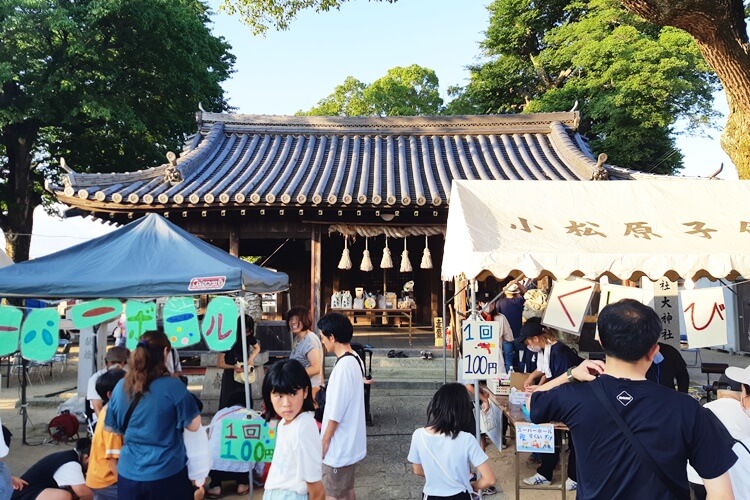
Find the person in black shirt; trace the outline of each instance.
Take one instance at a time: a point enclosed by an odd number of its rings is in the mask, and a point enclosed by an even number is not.
[[[689,385],[689,375],[686,363],[679,351],[671,345],[659,342],[659,351],[656,355],[653,362],[646,375],[647,379],[673,389],[676,387],[679,392],[687,393]]]
[[[21,489],[15,491],[12,496],[12,500],[31,500],[39,498],[72,498],[71,493],[77,498],[84,500],[90,500],[94,497],[92,492],[85,483],[85,474],[88,462],[91,445],[91,440],[87,438],[82,438],[77,441],[75,449],[58,452],[48,455],[40,460],[25,472],[21,477],[27,484]]]
[[[600,341],[607,356],[606,362],[588,360],[537,389],[529,399],[530,421],[537,423],[556,421],[565,423],[570,429],[577,453],[578,484],[577,495],[578,500],[645,498],[659,500],[690,499],[686,469],[688,460],[703,479],[709,498],[733,498],[728,471],[738,459],[732,450],[733,440],[718,419],[691,397],[646,380],[645,375],[658,351],[657,341],[662,328],[658,315],[651,308],[631,299],[625,299],[603,308],[598,319]],[[636,450],[615,421],[605,403],[612,406],[666,477],[676,484],[668,486]],[[606,400],[600,401],[596,394],[600,388]]]

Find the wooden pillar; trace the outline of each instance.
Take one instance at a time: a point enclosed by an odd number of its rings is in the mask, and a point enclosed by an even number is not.
[[[322,232],[321,225],[313,224],[311,234],[311,277],[310,281],[311,285],[311,291],[310,296],[311,300],[310,307],[313,317],[313,328],[316,328],[317,323],[321,315],[321,249]]]
[[[229,252],[232,256],[239,257],[240,244],[240,240],[239,229],[236,225],[232,224],[230,228],[229,237]]]

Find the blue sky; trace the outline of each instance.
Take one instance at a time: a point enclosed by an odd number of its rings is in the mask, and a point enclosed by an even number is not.
[[[444,99],[448,86],[465,84],[468,78],[466,66],[476,61],[480,53],[479,45],[488,22],[487,0],[400,0],[394,4],[360,0],[352,0],[342,6],[341,10],[325,13],[303,12],[287,31],[269,31],[265,37],[253,36],[249,28],[240,23],[238,18],[219,13],[215,16],[214,33],[228,39],[237,58],[234,75],[224,86],[231,104],[240,113],[285,115],[310,108],[350,76],[369,83],[382,76],[392,67],[416,64],[434,69],[439,78]],[[47,254],[108,231],[112,227],[79,218],[63,221],[48,217],[39,208],[35,213],[35,223],[31,251],[32,258]],[[723,161],[725,166],[720,178],[736,179],[734,167],[718,143],[719,131],[709,131],[713,138],[681,137],[677,144],[685,156],[684,175],[709,176]],[[725,113],[727,109],[723,94],[717,94],[716,108]],[[210,0],[209,4],[217,10],[220,0]]]

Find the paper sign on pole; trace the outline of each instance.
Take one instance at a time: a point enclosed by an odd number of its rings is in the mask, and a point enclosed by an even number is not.
[[[239,312],[237,305],[233,299],[229,297],[216,297],[211,300],[207,307],[202,324],[203,337],[209,349],[213,351],[221,352],[228,351],[235,344],[236,340],[237,319]]]
[[[689,344],[691,348],[718,346],[728,344],[728,334],[725,301],[722,286],[700,289],[680,291],[680,310],[683,315]]]
[[[0,356],[6,356],[18,350],[23,313],[20,309],[10,306],[0,306]]]
[[[32,309],[24,321],[21,336],[21,348],[22,356],[28,360],[43,362],[48,361],[52,359],[57,350],[59,342],[59,323],[60,317],[56,308]]]
[[[500,374],[504,372],[504,363],[502,353],[502,344],[499,336],[500,328],[499,322],[491,321],[464,321],[462,325],[463,346],[462,379],[467,380],[485,380],[491,378],[498,378]]]
[[[273,420],[267,422],[261,418],[233,420],[222,420],[222,429],[220,449],[220,458],[232,461],[251,462],[271,462],[274,454],[276,439],[277,421]]]
[[[595,283],[581,278],[573,278],[565,281],[557,281],[552,288],[542,323],[550,327],[576,334],[580,333],[590,301],[593,295]]]
[[[74,326],[79,329],[95,326],[119,317],[122,311],[122,304],[120,300],[116,299],[98,299],[93,301],[85,302],[74,305],[71,309],[71,316]]]
[[[170,297],[162,310],[164,331],[170,341],[172,347],[176,348],[180,348],[192,345],[200,341],[200,332],[198,319],[194,301],[192,297]]]
[[[545,453],[554,453],[555,449],[554,428],[553,424],[544,424],[516,423],[516,450],[520,452]]]
[[[653,307],[659,316],[662,323],[662,329],[660,341],[680,350],[680,336],[679,315],[678,292],[678,284],[670,280],[666,277],[662,277],[653,284]]]
[[[156,304],[152,302],[145,303],[137,300],[128,300],[125,307],[126,315],[126,328],[127,332],[126,345],[128,349],[133,350],[136,348],[138,341],[143,333],[157,329],[157,321]]]

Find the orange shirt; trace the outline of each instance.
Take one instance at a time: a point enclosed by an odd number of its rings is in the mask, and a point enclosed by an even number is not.
[[[86,485],[92,488],[104,488],[117,483],[117,474],[111,470],[107,459],[118,459],[123,445],[122,436],[105,430],[104,425],[107,409],[107,405],[101,410],[92,441],[87,474],[86,475]]]

